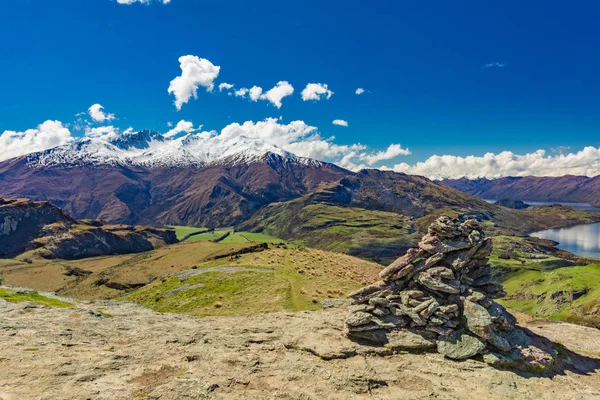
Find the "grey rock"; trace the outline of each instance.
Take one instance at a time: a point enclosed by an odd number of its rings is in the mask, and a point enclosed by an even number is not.
[[[435,348],[435,342],[436,336],[430,332],[417,329],[403,329],[394,331],[388,334],[388,342],[385,346],[393,350],[419,351],[431,349]]]
[[[455,331],[455,332],[447,336],[440,337],[437,342],[437,348],[438,352],[452,359],[461,360],[470,358],[484,351],[486,347],[485,343],[476,337],[460,331]]]
[[[355,312],[350,315],[346,320],[346,325],[353,327],[364,325],[368,324],[368,323],[372,322],[373,318],[373,315],[369,313],[365,312]]]

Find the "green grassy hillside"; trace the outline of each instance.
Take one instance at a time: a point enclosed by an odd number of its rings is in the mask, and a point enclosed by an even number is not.
[[[501,300],[504,305],[510,308],[528,313],[532,315],[545,318],[556,319],[593,326],[600,329],[600,263],[583,266],[565,267],[547,271],[543,266],[537,269],[524,268],[509,275],[502,282],[507,292],[507,297]]]
[[[391,261],[415,243],[414,227],[409,218],[400,214],[381,211],[374,211],[351,207],[342,207],[324,204],[306,204],[302,199],[294,201],[272,205],[268,213],[245,225],[258,231],[277,236],[314,248],[343,253],[362,258],[387,263]]]
[[[157,311],[182,313],[201,316],[216,315],[245,315],[267,312],[313,310],[321,308],[320,301],[327,298],[344,298],[350,292],[367,283],[375,281],[382,266],[355,258],[338,254],[303,248],[294,249],[272,248],[264,252],[247,254],[235,259],[221,259],[200,264],[189,270],[167,276],[144,287],[129,293],[122,299],[140,303]]]

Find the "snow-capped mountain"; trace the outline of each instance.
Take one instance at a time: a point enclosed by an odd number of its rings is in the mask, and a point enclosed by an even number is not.
[[[215,164],[246,164],[256,162],[277,162],[283,164],[295,163],[317,167],[321,166],[323,162],[297,156],[279,147],[259,139],[240,136],[225,140],[220,136],[214,136],[191,134],[177,138],[168,138],[157,132],[145,130],[138,132],[127,132],[120,135],[110,134],[94,137],[85,137],[68,144],[26,156],[28,165],[36,167],[63,166],[68,167],[83,165],[106,165],[139,166],[148,168],[161,167],[175,167],[194,166],[199,167]]]

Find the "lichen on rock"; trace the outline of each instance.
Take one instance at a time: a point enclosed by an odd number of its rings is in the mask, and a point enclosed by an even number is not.
[[[428,231],[419,244],[380,272],[380,281],[349,294],[353,301],[345,325],[345,335],[351,339],[367,345],[385,346],[394,350],[435,350],[449,358],[458,360],[477,357],[493,366],[526,368],[550,367],[554,359],[553,349],[528,339],[527,333],[516,326],[516,319],[503,307],[493,300],[504,295],[503,287],[496,283],[488,258],[493,249],[492,240],[486,237],[479,222],[472,219],[461,221],[443,215],[428,227]]]

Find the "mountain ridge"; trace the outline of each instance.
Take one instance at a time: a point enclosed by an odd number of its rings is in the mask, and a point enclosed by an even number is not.
[[[600,176],[592,177],[568,175],[557,177],[538,177],[534,176],[518,177],[504,177],[491,180],[486,178],[472,179],[465,178],[441,180],[439,183],[477,197],[492,200],[508,199],[513,200],[549,202],[577,202],[588,203],[594,206],[600,206]]]

